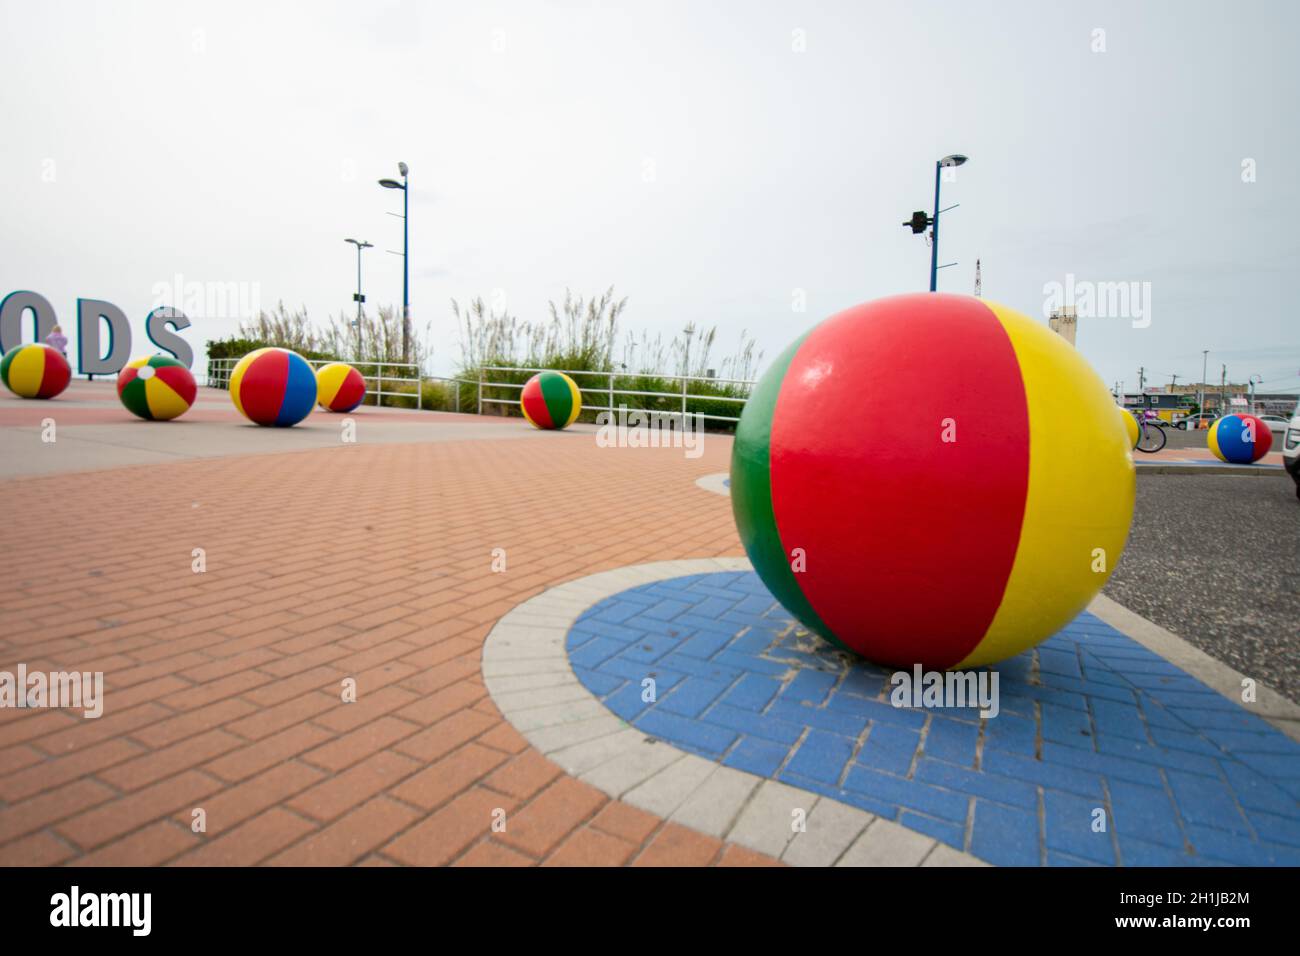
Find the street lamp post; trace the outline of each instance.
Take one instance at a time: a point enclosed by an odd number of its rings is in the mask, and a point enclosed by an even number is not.
[[[402,345],[403,362],[409,362],[410,317],[409,296],[409,190],[408,167],[405,162],[399,162],[398,167],[403,181],[399,182],[390,178],[380,179],[378,184],[385,188],[403,190],[403,247],[402,256],[404,261],[403,288]]]
[[[363,305],[365,298],[362,292],[362,280],[361,253],[363,249],[374,247],[367,241],[349,238],[344,241],[353,244],[357,247],[357,291],[353,298],[357,303],[357,362],[362,361],[362,337]]]
[[[938,261],[939,220],[941,213],[957,206],[940,209],[940,189],[942,169],[946,167],[957,167],[968,161],[968,157],[961,154],[951,154],[937,161],[935,165],[934,213],[928,218],[923,211],[914,212],[909,221],[905,221],[902,225],[911,227],[914,234],[923,233],[926,226],[931,226],[931,244],[932,248],[930,276],[930,291],[937,291],[937,272],[940,267]]]
[[[1203,350],[1203,372],[1199,390],[1198,405],[1198,425],[1205,420],[1203,417],[1205,410],[1204,404],[1205,396],[1205,386],[1207,371],[1208,353],[1208,349]]]
[[[960,154],[952,154],[936,162],[934,210],[932,232],[932,249],[930,283],[930,292],[937,291],[938,248],[939,242],[940,193],[941,171],[944,167],[957,167],[967,162],[967,157]]]

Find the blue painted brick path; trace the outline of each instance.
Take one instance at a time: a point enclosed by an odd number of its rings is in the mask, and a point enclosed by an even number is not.
[[[983,721],[975,710],[894,708],[888,701],[889,672],[851,658],[798,627],[752,572],[726,572],[677,578],[621,592],[588,609],[569,631],[566,648],[577,676],[611,711],[648,734],[723,764],[822,794],[890,819],[993,863],[1007,865],[1300,865],[1300,744],[1086,612],[1032,651],[999,665],[1001,713]],[[656,700],[643,701],[644,679],[655,680]],[[1106,831],[1092,830],[1097,809],[1105,810]]]

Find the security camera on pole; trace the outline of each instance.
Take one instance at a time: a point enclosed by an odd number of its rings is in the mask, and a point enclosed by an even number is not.
[[[365,298],[362,292],[361,251],[374,246],[367,241],[348,238],[344,241],[353,244],[357,247],[357,291],[353,298],[357,304],[357,316],[355,322],[357,329],[357,361],[359,362],[363,359],[362,348],[363,306]]]

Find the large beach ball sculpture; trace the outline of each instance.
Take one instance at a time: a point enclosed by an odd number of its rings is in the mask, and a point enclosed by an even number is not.
[[[526,382],[521,395],[521,408],[524,415],[534,427],[545,430],[566,428],[576,419],[581,410],[581,394],[573,380],[563,373],[555,371],[544,371],[535,375]]]
[[[0,378],[13,394],[23,398],[48,399],[58,395],[68,386],[71,376],[71,369],[66,357],[53,347],[42,343],[21,344],[6,352],[0,360]]]
[[[1141,432],[1140,427],[1134,415],[1123,408],[1118,408],[1122,418],[1131,448],[1136,449],[1141,437]]]
[[[117,391],[122,404],[132,413],[145,420],[169,420],[179,417],[191,407],[196,397],[196,384],[192,374],[184,364],[170,356],[156,355],[133,360],[123,367],[117,378]]]
[[[1207,445],[1217,458],[1225,462],[1237,464],[1250,464],[1259,460],[1271,449],[1272,437],[1268,424],[1255,416],[1247,414],[1230,414],[1214,421],[1207,433]]]
[[[350,412],[359,406],[365,398],[366,385],[363,376],[353,367],[344,363],[329,363],[316,370],[317,392],[317,401],[320,406],[328,411],[342,413]]]
[[[788,347],[756,385],[738,424],[731,466],[731,499],[741,540],[761,580],[788,611],[821,637],[881,665],[932,669],[976,667],[1011,657],[1053,634],[1080,612],[1108,579],[1125,544],[1134,506],[1135,478],[1130,441],[1104,382],[1064,339],[1021,314],[978,298],[932,293],[884,298],[831,316]]]
[[[309,414],[317,398],[317,382],[311,367],[302,357],[287,349],[268,347],[250,352],[239,361],[232,372],[229,384],[230,395],[239,412],[257,425],[285,427],[297,424]]]

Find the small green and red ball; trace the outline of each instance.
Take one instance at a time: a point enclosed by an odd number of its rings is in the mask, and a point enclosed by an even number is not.
[[[572,379],[562,372],[548,370],[537,373],[526,382],[522,390],[520,406],[524,416],[534,427],[544,430],[555,430],[567,428],[578,416],[581,411],[581,393]]]

